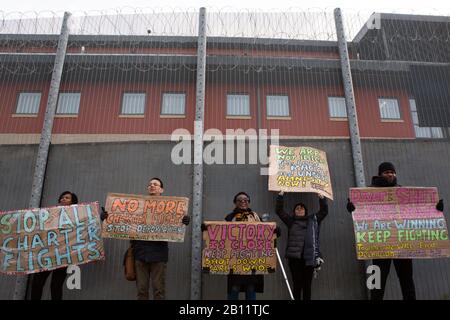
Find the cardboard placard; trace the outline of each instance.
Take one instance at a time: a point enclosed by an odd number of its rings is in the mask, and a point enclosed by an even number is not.
[[[269,184],[269,191],[299,192],[312,192],[320,194],[332,200],[333,200],[333,194],[326,154],[325,152],[311,147],[290,147],[270,145]]]
[[[207,230],[203,231],[203,238],[205,245],[202,254],[202,264],[203,272],[213,274],[265,274],[275,272],[277,259],[276,254],[276,234],[275,232],[276,224],[272,222],[235,222],[213,221],[204,221]]]
[[[102,236],[105,238],[114,238],[136,240],[157,241],[184,242],[185,226],[182,222],[182,218],[187,214],[190,199],[182,197],[148,196],[127,194],[109,193],[106,200],[106,210],[109,214],[103,225]]]
[[[418,259],[450,257],[450,243],[448,237],[448,231],[445,218],[442,213],[435,208],[439,198],[436,188],[394,187],[396,188],[350,188],[350,198],[356,209],[353,213],[354,228],[356,243],[357,258],[361,260],[387,258],[392,259],[411,258]]]
[[[55,269],[70,265],[78,265],[97,260],[104,260],[103,242],[101,236],[101,227],[97,202],[93,203],[12,211],[0,212],[0,271],[9,274],[28,274]]]

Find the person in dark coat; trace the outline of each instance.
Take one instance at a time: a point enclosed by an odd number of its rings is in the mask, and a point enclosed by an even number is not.
[[[41,300],[42,295],[44,286],[48,277],[51,273],[52,277],[50,286],[51,292],[51,300],[62,300],[63,294],[63,287],[67,274],[67,267],[63,267],[53,270],[49,271],[45,271],[34,274],[32,279],[31,296],[31,300]],[[68,206],[78,204],[78,198],[76,194],[70,191],[65,191],[61,193],[58,199],[58,204],[61,206]]]
[[[150,277],[152,282],[153,296],[155,300],[165,300],[165,284],[168,256],[168,241],[149,241],[133,240],[131,243],[133,250],[135,261],[137,296],[138,300],[149,300],[149,287]],[[164,191],[162,181],[158,178],[151,178],[147,187],[149,195],[154,196],[160,196]],[[190,216],[184,216],[182,220],[183,224],[188,225],[190,221]]]
[[[413,276],[413,266],[412,259],[373,259],[372,263],[380,268],[381,278],[381,282],[380,289],[372,289],[371,294],[371,300],[382,300],[384,295],[386,283],[390,270],[391,262],[393,261],[396,272],[399,279],[403,298],[403,300],[416,300],[416,294]],[[388,187],[399,187],[397,181],[396,170],[393,164],[389,162],[382,162],[378,168],[378,175],[372,177],[372,181],[370,187],[375,187],[379,188]],[[354,205],[348,198],[347,209],[351,214],[355,209]],[[436,206],[436,210],[443,211],[443,200],[440,200]]]
[[[245,292],[246,296],[246,300],[256,300],[256,292],[262,293],[264,289],[264,280],[263,275],[239,275],[229,274],[227,280],[227,284],[228,300],[239,300],[239,292]],[[231,222],[238,221],[261,222],[261,219],[257,213],[253,212],[251,208],[249,208],[250,198],[246,192],[240,192],[234,196],[233,202],[235,206],[234,210],[224,218],[225,220]]]
[[[320,252],[319,239],[320,224],[327,215],[328,211],[327,200],[321,195],[319,195],[319,212],[310,215],[307,208],[303,203],[299,203],[294,206],[292,213],[288,213],[284,211],[284,201],[283,197],[284,193],[280,192],[276,201],[276,212],[280,219],[288,226],[288,241],[285,255],[288,260],[293,280],[294,292],[294,300],[311,300],[311,285],[315,267],[320,267],[322,260]]]

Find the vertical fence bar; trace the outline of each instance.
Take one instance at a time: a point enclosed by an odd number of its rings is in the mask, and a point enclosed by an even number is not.
[[[63,68],[66,52],[69,34],[68,21],[71,15],[70,13],[65,12],[63,20],[56,53],[54,65],[53,69],[45,115],[35,167],[33,179],[32,190],[29,205],[30,208],[36,208],[40,207],[42,193],[50,143],[54,117],[56,108]],[[26,295],[28,276],[18,276],[16,279],[13,298],[15,300],[25,300]]]
[[[340,58],[342,74],[348,118],[353,159],[353,163],[355,174],[356,183],[357,187],[366,187],[365,179],[360,136],[359,129],[353,86],[350,63],[342,16],[340,8],[335,8],[334,13]]]
[[[341,67],[345,97],[348,119],[350,135],[352,153],[356,184],[357,187],[366,187],[364,168],[361,146],[361,142],[359,130],[358,120],[355,102],[353,83],[347,44],[344,27],[341,9],[336,7],[334,14],[339,51],[340,57]],[[364,260],[364,279],[365,277],[365,272],[368,266],[368,262]],[[366,288],[366,293],[368,297],[368,290],[364,281],[363,281]]]
[[[202,216],[203,186],[203,137],[204,115],[205,91],[206,69],[206,8],[200,8],[199,21],[198,44],[197,69],[196,96],[196,109],[194,129],[194,152],[193,185],[192,243],[191,272],[191,294],[190,298],[193,300],[201,300],[201,279],[202,273],[201,266],[202,244],[202,234],[201,230]]]

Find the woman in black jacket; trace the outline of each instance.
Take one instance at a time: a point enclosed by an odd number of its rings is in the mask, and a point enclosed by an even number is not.
[[[228,295],[228,300],[238,300],[240,292],[245,292],[246,296],[246,300],[256,300],[256,292],[263,293],[264,283],[263,275],[239,275],[229,274],[228,277],[227,289]],[[225,220],[231,222],[238,221],[261,222],[261,219],[258,214],[254,212],[249,208],[250,198],[245,192],[240,192],[234,196],[233,202],[235,206],[234,210],[224,218]]]
[[[276,212],[280,219],[288,226],[288,242],[285,255],[289,262],[289,265],[292,275],[294,287],[294,300],[301,300],[303,295],[303,300],[311,300],[311,284],[315,267],[319,266],[321,259],[319,245],[319,228],[322,221],[328,213],[328,207],[326,199],[320,194],[319,199],[320,210],[315,214],[308,214],[308,210],[303,203],[299,203],[294,206],[292,213],[285,213],[284,206],[283,192],[280,192],[277,198],[276,205]]]
[[[40,300],[42,295],[44,285],[49,275],[52,274],[51,285],[50,284],[51,292],[51,300],[62,300],[63,290],[64,281],[67,275],[67,267],[63,267],[54,270],[48,271],[44,271],[33,275],[31,294],[31,300]],[[65,191],[59,196],[58,201],[59,206],[68,206],[78,204],[78,198],[75,193],[69,191]]]

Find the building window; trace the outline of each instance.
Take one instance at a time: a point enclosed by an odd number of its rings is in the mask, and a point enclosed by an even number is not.
[[[232,94],[228,94],[227,97],[227,115],[230,116],[250,116],[250,103],[249,105],[250,100],[249,95]]]
[[[59,95],[57,107],[57,114],[70,114],[68,115],[78,114],[79,110],[80,101],[81,93],[60,93]]]
[[[347,118],[346,104],[345,99],[344,97],[328,97],[328,106],[329,110],[330,118]]]
[[[144,93],[124,93],[123,96],[121,114],[126,115],[142,115],[144,114],[145,106],[146,94]]]
[[[164,115],[184,115],[185,113],[185,94],[183,93],[165,93],[163,94],[162,105],[161,114]]]
[[[392,120],[399,120],[401,119],[400,115],[400,111],[398,101],[397,99],[380,98],[379,99],[378,98],[379,104],[381,119]]]
[[[39,93],[23,92],[19,94],[19,97],[16,110],[16,114],[38,114],[39,110],[40,101],[41,97],[41,93]]]
[[[443,129],[439,127],[420,127],[415,99],[410,99],[409,101],[411,112],[413,123],[414,124],[415,136],[418,138],[444,138],[444,136]]]
[[[267,95],[266,97],[267,115],[269,117],[289,117],[290,113],[289,112],[289,101],[288,96],[280,95]]]

